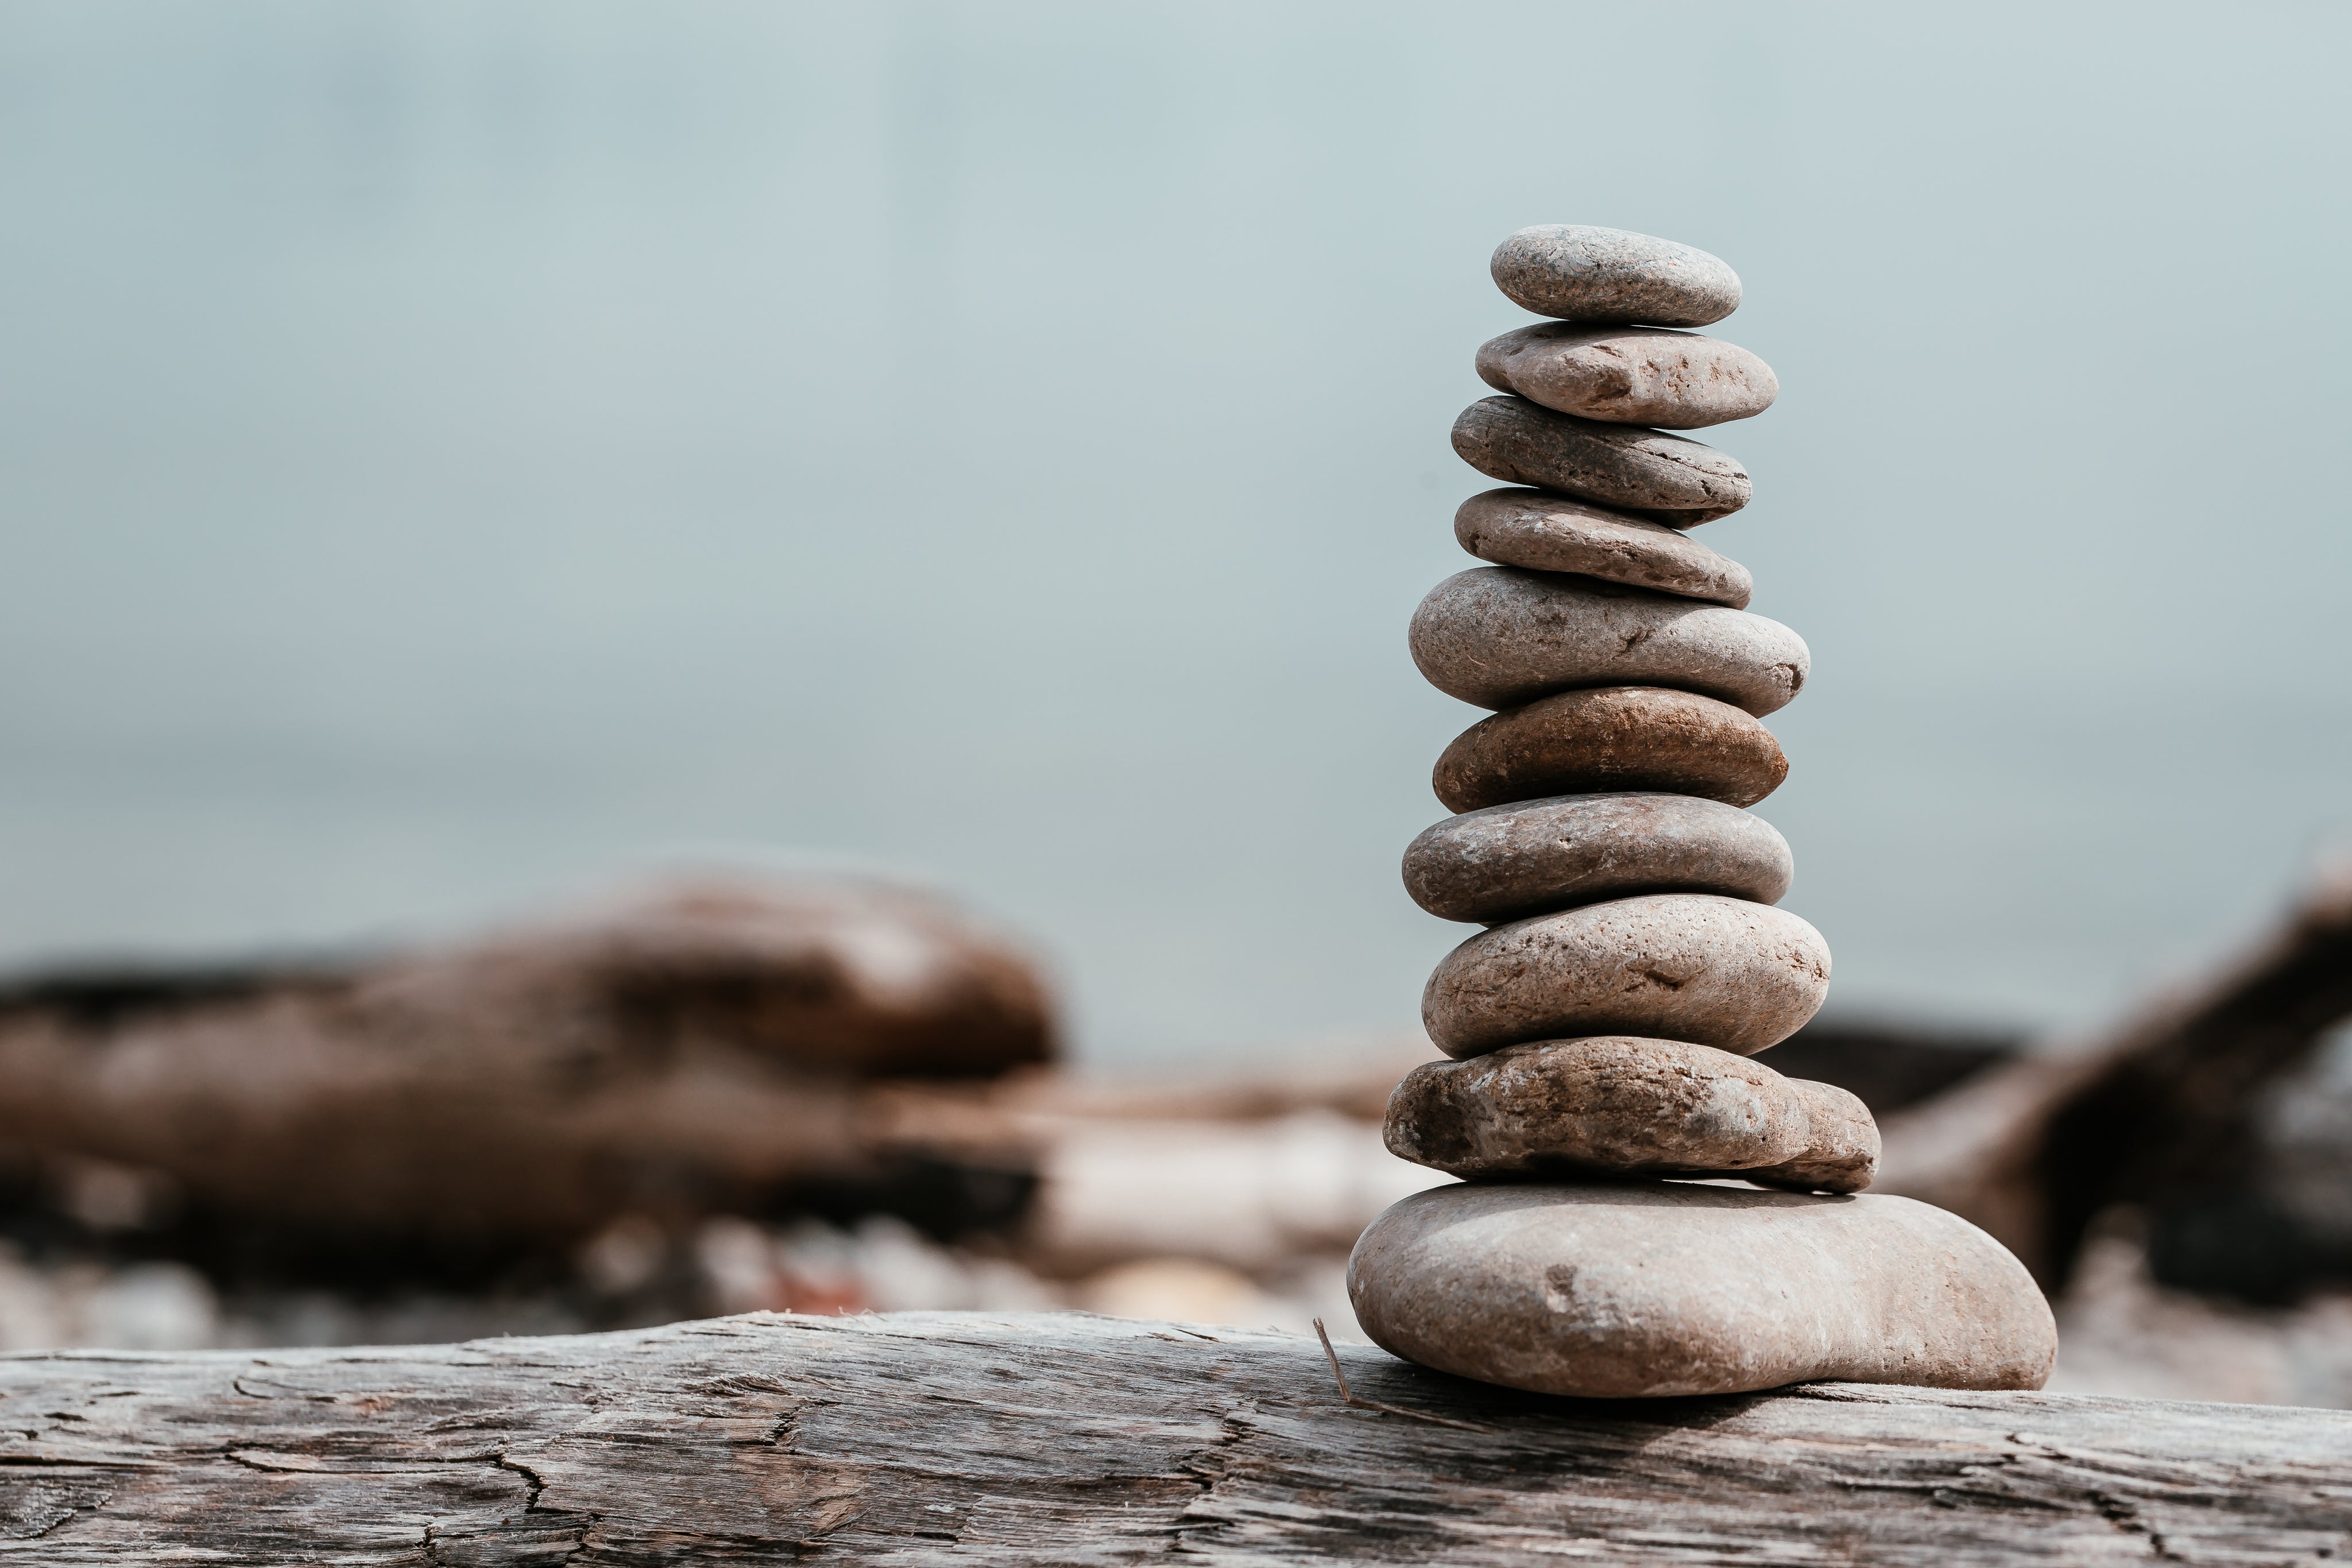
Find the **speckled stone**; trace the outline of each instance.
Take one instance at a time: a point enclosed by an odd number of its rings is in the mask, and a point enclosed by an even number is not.
[[[1671,1181],[1447,1185],[1410,1197],[1384,1212],[1360,1237],[1348,1268],[1350,1300],[1364,1332],[1389,1352],[1438,1370],[1532,1392],[1595,1398],[1731,1394],[1821,1379],[1974,1389],[2037,1389],[2046,1381],[2057,1350],[2052,1312],[2022,1265],[1990,1237],[1953,1214],[1898,1197],[1800,1195]]]
[[[1613,1036],[1521,1043],[1466,1061],[1427,1063],[1410,1072],[1391,1096],[1384,1125],[1385,1145],[1397,1156],[1472,1180],[1605,1174],[1727,1176],[1794,1190],[1851,1192],[1866,1188],[1875,1173],[1881,1141],[1869,1111],[1855,1095],[1832,1085],[1783,1077],[1753,1059],[1682,1041]]]
[[[1817,1012],[1827,994],[1832,966],[1828,946],[1809,922],[1771,905],[1700,893],[1636,895],[1517,920],[1470,936],[1442,959],[1424,988],[1421,1014],[1430,1039],[1445,1055],[1460,1060],[1518,1042],[1622,1033],[1706,1044],[1745,1056],[1764,1050],[1794,1033]]]
[[[1477,374],[1489,385],[1561,413],[1603,422],[1675,429],[1699,428],[1754,416],[1769,406],[1779,392],[1778,380],[1765,361],[1744,348],[1701,335],[1645,328],[1543,323],[1505,333],[1482,346],[1475,361]]]
[[[1672,891],[1703,892],[1769,904],[1784,896],[1792,878],[1792,857],[1783,835],[1763,819],[1722,802],[1687,795],[1627,792],[1573,795],[1485,809],[1449,818],[1420,833],[1404,853],[1403,877],[1408,892],[1424,910],[1446,919],[1495,923],[1632,894]]]
[[[1412,619],[1408,643],[1415,663],[1433,685],[1464,701],[1499,710],[1563,689],[1613,685],[1664,685],[1713,696],[1760,717],[1785,706],[1801,691],[1811,666],[1803,640],[1782,623],[1751,612],[1579,577],[1482,566],[1451,576],[1427,594]]]
[[[1611,511],[1547,491],[1525,488],[1501,488],[1482,493],[1464,502],[1454,517],[1455,538],[1466,552],[1493,563],[1535,570],[1577,574],[1742,609],[1750,601],[1754,580],[1747,569],[1680,531],[1654,520]]]
[[[1451,437],[1455,453],[1479,471],[1507,483],[1538,486],[1685,528],[1728,515],[1748,504],[1752,491],[1748,476],[1735,460],[1710,446],[1664,432],[1582,419],[1551,411],[1517,397],[1496,396],[1475,402],[1457,418]]]
[[[1731,314],[1740,303],[1741,287],[1737,273],[1718,257],[1690,246],[1638,233],[1589,225],[1546,225],[1521,229],[1503,241],[1492,256],[1489,271],[1500,290],[1520,307],[1539,315],[1583,322],[1686,327],[1706,326]]]
[[[1471,727],[1448,746],[1433,768],[1433,788],[1448,810],[1461,812],[1556,795],[1612,790],[1651,790],[1694,795],[1746,807],[1766,797],[1785,779],[1789,764],[1777,741],[1757,719],[1731,705],[1701,695],[1656,687],[1608,687],[1561,693],[1492,715]]]

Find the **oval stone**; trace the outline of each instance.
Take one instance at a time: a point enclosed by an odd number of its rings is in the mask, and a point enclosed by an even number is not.
[[[1875,1176],[1881,1140],[1869,1111],[1856,1096],[1833,1085],[1785,1078],[1759,1061],[1709,1047],[1672,1040],[1614,1036],[1518,1044],[1466,1061],[1426,1063],[1410,1072],[1391,1095],[1384,1125],[1386,1146],[1398,1156],[1470,1180],[1601,1174],[1728,1176],[1793,1190],[1858,1191]]]
[[[1704,427],[1757,415],[1771,405],[1779,392],[1777,378],[1765,361],[1741,347],[1701,335],[1645,328],[1546,323],[1516,329],[1488,341],[1476,352],[1475,371],[1489,385],[1561,413],[1604,422],[1678,429]]]
[[[1524,487],[1486,491],[1464,502],[1454,517],[1455,538],[1466,552],[1490,562],[1534,570],[1571,573],[1744,609],[1752,597],[1753,580],[1748,570],[1682,532],[1654,520],[1611,511],[1549,492]]]
[[[1409,894],[1424,910],[1446,919],[1494,923],[1637,894],[1675,891],[1706,892],[1771,904],[1785,894],[1793,875],[1792,855],[1784,838],[1770,823],[1734,806],[1690,795],[1628,792],[1564,796],[1467,812],[1435,824],[1420,834],[1405,851],[1402,877]]]
[[[1730,315],[1741,301],[1741,286],[1736,272],[1720,258],[1696,248],[1646,235],[1591,225],[1547,225],[1521,229],[1500,243],[1490,260],[1490,273],[1500,290],[1520,307],[1539,315],[1578,321],[1684,327],[1706,326]]]
[[[1451,436],[1456,455],[1483,473],[1506,482],[1550,489],[1610,507],[1631,510],[1675,526],[1689,527],[1728,515],[1748,504],[1751,495],[1750,478],[1732,457],[1703,444],[1657,431],[1582,419],[1551,411],[1517,397],[1497,395],[1475,402],[1458,417]]]
[[[1801,690],[1810,670],[1810,651],[1794,631],[1767,617],[1622,585],[1507,568],[1484,567],[1459,572],[1433,588],[1418,607],[1410,624],[1409,645],[1417,666],[1433,685],[1464,701],[1499,710],[1568,688],[1609,685],[1665,686],[1701,693],[1762,716],[1786,706]]]
[[[1464,1059],[1524,1041],[1622,1033],[1706,1044],[1743,1056],[1760,1051],[1793,1034],[1818,1011],[1827,993],[1832,965],[1828,946],[1809,922],[1773,906],[1711,894],[1669,894],[1633,896],[1517,920],[1468,937],[1442,959],[1424,988],[1421,1013],[1430,1039],[1447,1057]]]
[[[1821,1379],[1986,1390],[2041,1388],[2055,1361],[2056,1333],[2050,1309],[2021,1263],[1989,1236],[1951,1213],[1896,1196],[1802,1196],[1680,1182],[1448,1185],[1411,1196],[1384,1212],[1360,1236],[1349,1264],[1349,1300],[1367,1335],[1391,1353],[1442,1371],[1535,1393],[1610,1398],[1734,1394]]]
[[[1497,713],[1471,727],[1448,746],[1433,768],[1433,789],[1450,811],[1461,812],[1555,795],[1616,790],[1653,790],[1699,796],[1745,807],[1767,797],[1786,777],[1789,763],[1776,740],[1757,719],[1734,706],[1694,693],[1657,687],[1609,687],[1565,692]]]

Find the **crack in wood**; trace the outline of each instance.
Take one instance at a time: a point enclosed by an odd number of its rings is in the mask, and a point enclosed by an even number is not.
[[[2243,1564],[2335,1561],[2352,1552],[2352,1414],[1829,1385],[1732,1398],[1608,1403],[1548,1399],[1445,1378],[1362,1348],[1222,1329],[1213,1339],[1079,1315],[914,1314],[820,1321],[757,1315],[630,1333],[369,1352],[156,1356],[135,1369],[68,1353],[0,1360],[1,1554],[26,1539],[45,1564],[131,1563],[170,1554],[225,1563],[632,1564],[795,1562],[814,1553],[896,1563],[1123,1563],[1179,1551],[1234,1564],[1347,1562],[1499,1564],[1543,1555],[1617,1563],[2094,1563],[2178,1560]],[[1333,1365],[1352,1391],[1452,1423],[1335,1414]]]

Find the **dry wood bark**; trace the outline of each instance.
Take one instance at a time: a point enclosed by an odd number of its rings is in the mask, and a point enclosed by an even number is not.
[[[1074,1316],[937,1313],[834,1320],[761,1314],[614,1334],[413,1348],[152,1354],[61,1353],[0,1359],[0,1552],[47,1563],[640,1564],[693,1563],[1111,1563],[1184,1552],[1211,1562],[1519,1563],[1541,1556],[1624,1563],[2315,1563],[2352,1550],[2352,1413],[1824,1384],[1734,1398],[1593,1404],[1522,1396],[1426,1372],[1364,1346],[1340,1351],[1356,1396],[1448,1424],[1346,1406],[1314,1339]]]
[[[1885,1155],[1876,1190],[1899,1192],[1955,1210],[1999,1237],[2053,1292],[2064,1284],[2091,1220],[2116,1202],[2159,1203],[2242,1173],[2251,1157],[2252,1117],[2260,1094],[2275,1080],[2305,1063],[2330,1027],[2352,1013],[2352,870],[2342,870],[2320,882],[2263,943],[2213,978],[2163,998],[2101,1040],[2055,1057],[2025,1058],[1997,1068],[1884,1124]]]

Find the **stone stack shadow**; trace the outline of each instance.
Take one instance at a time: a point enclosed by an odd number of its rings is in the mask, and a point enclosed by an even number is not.
[[[1761,719],[1797,696],[1811,669],[1808,647],[1791,629],[1748,611],[1751,574],[1686,531],[1747,505],[1750,477],[1727,454],[1676,434],[1760,414],[1780,392],[1770,367],[1748,350],[1696,332],[1738,308],[1739,279],[1717,256],[1667,241],[1609,229],[1554,225],[1516,233],[1494,253],[1494,280],[1514,302],[1550,320],[1498,336],[1477,351],[1476,373],[1497,392],[1464,411],[1452,434],[1459,455],[1507,486],[1470,498],[1455,516],[1456,538],[1482,564],[1440,583],[1412,617],[1415,664],[1441,691],[1492,711],[1445,747],[1433,784],[1453,816],[1419,835],[1403,860],[1407,890],[1431,914],[1486,925],[1441,961],[1423,997],[1427,1033],[1450,1060],[1417,1068],[1395,1091],[1385,1126],[1392,1152],[1465,1179],[1400,1203],[1367,1230],[1350,1264],[1349,1290],[1365,1331],[1397,1354],[1463,1375],[1541,1392],[1612,1396],[1730,1392],[1825,1376],[1969,1387],[2040,1387],[2055,1350],[2049,1310],[2017,1260],[1957,1217],[1896,1197],[1853,1198],[1875,1175],[1879,1133],[1863,1103],[1837,1087],[1786,1078],[1750,1058],[1800,1030],[1824,1000],[1831,953],[1811,924],[1777,907],[1794,870],[1782,835],[1748,810],[1783,781],[1789,762]]]

